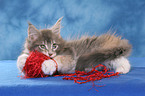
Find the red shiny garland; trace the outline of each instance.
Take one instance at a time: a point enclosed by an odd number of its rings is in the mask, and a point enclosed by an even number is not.
[[[100,80],[100,79],[104,78],[108,78],[112,76],[116,76],[120,73],[116,72],[118,73],[110,72],[109,69],[107,67],[101,64],[97,65],[96,67],[92,68],[93,69],[89,72],[81,71],[75,71],[75,73],[68,74],[64,74],[54,75],[52,76],[64,76],[64,78],[62,79],[69,80],[74,80],[74,82],[79,84],[86,83],[92,81]],[[37,51],[33,51],[33,53],[32,51],[26,61],[25,66],[23,68],[22,72],[24,72],[25,76],[24,74],[24,78],[34,78],[43,77],[47,77],[50,75],[45,75],[41,69],[41,64],[46,60],[51,59],[51,58],[45,55],[44,54]],[[103,70],[99,71],[95,69],[98,67],[103,67]],[[56,61],[53,59],[52,59],[56,64],[56,72],[58,67],[58,66]]]
[[[111,73],[107,67],[101,64],[97,65],[96,67],[92,68],[93,69],[89,72],[81,71],[75,71],[75,73],[66,74],[58,75],[55,76],[66,76],[62,79],[69,80],[74,80],[75,83],[81,84],[86,83],[92,81],[101,80],[103,78],[108,78],[114,76],[118,76],[119,75],[118,71],[117,73],[112,72]],[[99,67],[103,67],[103,70],[99,71],[95,69]]]
[[[36,51],[32,51],[31,53],[30,51],[30,54],[26,61],[25,65],[22,70],[22,71],[24,74],[24,78],[34,78],[43,77],[47,77],[50,75],[45,75],[41,69],[41,67],[42,63],[46,60],[51,59],[51,58],[40,52]],[[52,59],[56,64],[56,72],[57,70],[57,66],[58,68],[56,61]]]

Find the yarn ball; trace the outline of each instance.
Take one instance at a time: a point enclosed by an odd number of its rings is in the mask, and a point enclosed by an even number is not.
[[[25,67],[24,65],[22,72],[24,73],[24,78],[31,78],[44,77],[48,77],[48,75],[45,75],[42,70],[41,68],[41,64],[46,60],[51,59],[51,58],[40,52],[36,51],[32,51],[31,53],[30,51],[30,54],[25,63]]]

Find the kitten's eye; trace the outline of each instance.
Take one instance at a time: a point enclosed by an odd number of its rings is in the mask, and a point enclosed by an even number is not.
[[[57,49],[58,45],[54,43],[52,46],[52,49]]]
[[[46,46],[44,45],[40,45],[38,46],[42,49],[46,49]]]

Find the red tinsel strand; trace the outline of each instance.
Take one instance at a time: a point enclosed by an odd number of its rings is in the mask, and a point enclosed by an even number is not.
[[[75,83],[81,84],[86,83],[91,81],[93,84],[92,88],[91,89],[93,88],[97,91],[99,91],[94,87],[98,87],[98,86],[94,84],[94,81],[103,79],[104,78],[108,78],[112,76],[117,76],[119,73],[110,72],[108,68],[105,66],[101,64],[100,64],[95,67],[94,66],[90,72],[80,71],[75,71],[75,73],[68,74],[52,75],[55,76],[64,76],[63,79],[66,80],[74,80]],[[55,74],[57,72],[58,66],[57,62],[53,59],[45,55],[44,54],[37,51],[32,51],[27,59],[24,67],[23,68],[22,72],[24,72],[24,74],[25,74],[23,78],[32,78],[43,77],[47,77],[50,75],[45,75],[42,70],[41,67],[42,63],[46,60],[50,59],[54,61],[56,65],[56,72],[53,73]],[[99,67],[101,67],[104,69],[101,71],[99,71],[95,69]],[[101,87],[103,86],[99,86],[100,88]]]
[[[26,61],[25,66],[23,68],[22,73],[23,71],[25,75],[24,78],[31,78],[44,77],[48,77],[48,75],[45,75],[41,69],[41,66],[44,61],[50,59],[54,61],[56,65],[56,72],[58,67],[58,66],[56,61],[53,59],[52,59],[44,54],[37,51],[33,51],[31,52],[30,53],[30,54]]]
[[[101,64],[97,65],[96,67],[92,68],[93,69],[89,72],[79,71],[75,71],[77,72],[69,74],[55,75],[58,76],[66,76],[62,79],[67,80],[74,80],[75,83],[81,84],[86,83],[92,81],[100,80],[104,78],[108,78],[112,76],[118,76],[119,75],[118,71],[117,73],[107,71],[110,70],[105,66]],[[95,69],[98,67],[103,67],[103,71],[99,71]]]
[[[74,80],[75,83],[81,84],[86,83],[92,81],[92,82],[98,80],[99,80],[103,78],[108,78],[112,76],[116,76],[120,73],[109,72],[108,70],[110,70],[105,66],[101,64],[97,65],[96,67],[92,68],[93,69],[89,72],[81,71],[75,71],[75,73],[68,74],[54,75],[55,76],[66,76],[62,79],[67,80]],[[56,64],[56,72],[58,68],[57,62],[49,57],[45,55],[44,54],[37,51],[32,51],[27,59],[24,67],[22,71],[25,73],[24,79],[25,78],[32,78],[43,77],[47,77],[50,75],[45,75],[41,69],[41,66],[44,61],[49,59],[53,60]],[[98,68],[99,67],[103,67],[103,70],[101,71],[96,70],[96,68]]]

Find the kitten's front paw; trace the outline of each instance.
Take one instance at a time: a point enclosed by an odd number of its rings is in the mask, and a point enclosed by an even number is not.
[[[42,72],[43,70],[44,74],[49,75],[53,75],[56,70],[56,65],[54,61],[52,60],[45,60],[42,64]]]
[[[26,60],[29,55],[25,54],[23,54],[19,56],[17,60],[17,66],[20,71],[22,71],[22,70],[25,65]]]

